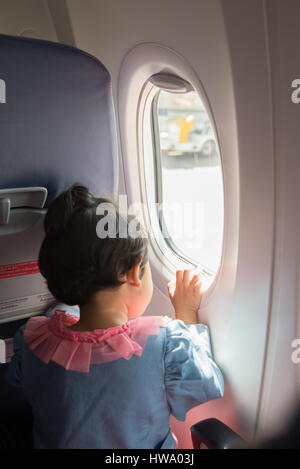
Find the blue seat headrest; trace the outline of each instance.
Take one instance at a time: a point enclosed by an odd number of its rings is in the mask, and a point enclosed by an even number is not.
[[[48,190],[48,203],[75,181],[85,185],[97,196],[112,196],[116,194],[118,177],[117,173],[116,132],[112,99],[110,75],[102,63],[90,55],[77,49],[57,43],[32,39],[0,35],[0,74],[2,97],[0,104],[0,189],[40,186]]]

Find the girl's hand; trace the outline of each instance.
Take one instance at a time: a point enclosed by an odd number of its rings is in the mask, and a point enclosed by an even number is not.
[[[170,298],[175,310],[176,319],[182,320],[186,324],[196,324],[198,321],[197,314],[202,298],[202,284],[200,281],[200,274],[195,274],[190,281],[191,270],[176,270],[176,286],[174,282],[168,283],[168,290]]]

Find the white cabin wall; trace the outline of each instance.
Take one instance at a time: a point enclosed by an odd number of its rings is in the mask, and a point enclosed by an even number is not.
[[[239,246],[236,281],[233,304],[225,325],[223,342],[224,364],[231,385],[235,393],[240,409],[248,425],[249,430],[255,431],[265,363],[265,352],[269,324],[270,300],[272,289],[272,279],[274,236],[275,192],[271,88],[268,43],[266,39],[266,21],[265,2],[261,0],[242,1],[236,0],[223,0],[222,5],[227,34],[233,83],[237,128],[237,135],[239,159],[240,206],[239,217]]]
[[[57,38],[54,26],[45,0],[0,0],[0,32],[3,34],[19,36],[20,35],[53,41],[57,41]]]
[[[300,169],[299,153],[300,147],[299,127],[300,123],[300,105],[292,102],[291,96],[293,89],[291,85],[293,80],[300,77],[300,5],[298,0],[267,0],[266,7],[268,22],[268,33],[270,52],[270,63],[272,74],[272,93],[274,128],[274,153],[276,180],[276,211],[273,289],[266,366],[259,421],[260,434],[271,429],[277,431],[289,421],[299,398],[299,382],[297,387],[297,373],[300,377],[300,364],[293,363],[291,355],[294,350],[291,346],[293,340],[300,337],[297,325],[299,310],[299,211],[300,189],[299,181]]]
[[[299,132],[299,106],[291,101],[292,81],[300,76],[299,32],[300,20],[300,3],[296,0],[275,0],[243,2],[236,0],[224,0],[223,4],[229,40],[237,113],[240,167],[241,199],[240,227],[249,231],[240,237],[239,263],[241,267],[236,286],[236,304],[243,313],[248,308],[248,319],[251,315],[258,324],[250,329],[245,315],[241,314],[237,317],[233,308],[231,333],[233,342],[232,351],[248,347],[252,350],[252,360],[258,363],[258,355],[263,354],[262,348],[258,353],[259,332],[266,334],[265,357],[261,363],[261,383],[256,424],[257,436],[261,437],[279,432],[289,421],[299,400],[299,383],[300,365],[292,362],[292,341],[299,337],[299,208],[300,193],[299,178],[300,171],[299,156],[300,145]],[[253,363],[249,359],[245,364],[246,382],[252,374]],[[243,344],[239,340],[243,338],[242,328],[249,330],[249,339]],[[234,372],[234,360],[231,370],[233,380],[237,377],[244,379],[242,373]],[[262,233],[266,228],[274,233],[264,237]],[[253,380],[247,384],[253,389],[258,384]],[[249,408],[249,396],[246,392],[245,398],[248,402],[242,408]],[[258,252],[261,260],[254,269]],[[269,254],[269,265],[265,263],[267,250]],[[261,299],[261,307],[257,308],[259,295]],[[231,381],[235,390],[240,385]],[[237,335],[239,319],[241,333]],[[256,239],[256,245],[252,243],[251,239]],[[260,8],[262,14],[256,15]],[[250,331],[255,331],[254,337]]]

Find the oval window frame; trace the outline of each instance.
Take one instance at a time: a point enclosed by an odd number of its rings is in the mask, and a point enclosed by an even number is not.
[[[124,173],[124,188],[126,192],[129,204],[136,202],[145,202],[145,193],[144,182],[141,176],[141,164],[145,159],[141,148],[142,132],[141,123],[143,115],[145,101],[151,91],[149,79],[152,75],[162,72],[173,74],[181,77],[192,85],[196,92],[198,92],[205,106],[215,133],[222,165],[224,204],[223,247],[219,269],[210,286],[204,293],[201,305],[203,309],[210,304],[210,308],[219,307],[220,303],[227,304],[231,301],[236,279],[239,241],[239,169],[238,150],[236,134],[236,123],[234,119],[230,123],[232,134],[229,140],[223,136],[223,142],[226,152],[231,156],[224,161],[223,152],[215,121],[207,95],[199,77],[189,62],[177,52],[166,46],[154,43],[142,43],[131,49],[124,58],[120,70],[117,91],[118,114],[120,135],[121,162]],[[151,245],[150,257],[153,277],[157,286],[165,296],[167,289],[163,287],[167,280],[174,280],[174,267],[164,265],[162,258],[162,253],[157,253]],[[234,116],[232,107],[230,116]],[[147,218],[146,214],[143,210],[143,217]]]

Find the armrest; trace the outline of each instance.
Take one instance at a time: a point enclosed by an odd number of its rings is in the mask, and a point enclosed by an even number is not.
[[[193,445],[194,449],[199,449],[201,444],[204,444],[207,448],[212,449],[229,449],[237,447],[241,445],[244,441],[240,436],[223,423],[215,418],[212,418],[201,421],[197,423],[191,427],[191,433]]]

